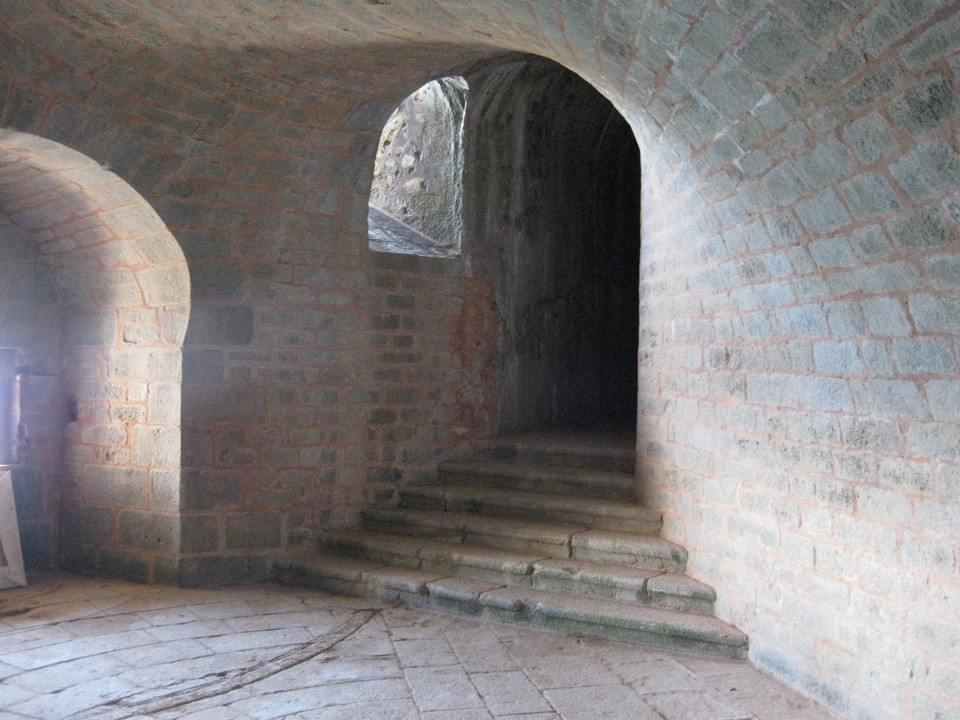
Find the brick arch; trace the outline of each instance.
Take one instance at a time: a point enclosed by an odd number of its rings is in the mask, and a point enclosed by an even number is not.
[[[60,398],[63,456],[60,469],[60,563],[71,569],[140,580],[163,579],[164,568],[172,563],[179,544],[180,393],[181,349],[189,314],[190,284],[186,262],[177,242],[147,202],[122,179],[79,152],[37,136],[11,131],[0,132],[0,209],[16,235],[33,248],[34,257],[54,286],[60,318],[61,354],[58,367],[52,369]]]

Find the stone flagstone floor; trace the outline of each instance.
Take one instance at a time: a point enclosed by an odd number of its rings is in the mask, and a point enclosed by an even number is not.
[[[271,584],[199,590],[187,590],[53,574],[30,576],[30,587],[0,592],[0,718],[103,720],[196,718],[206,720],[341,720],[833,720],[833,715],[745,662],[670,653],[608,641],[567,637],[523,628],[488,624]]]

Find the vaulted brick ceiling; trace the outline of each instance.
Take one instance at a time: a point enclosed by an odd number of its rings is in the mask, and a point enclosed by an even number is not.
[[[584,75],[652,138],[663,124],[671,136],[697,147],[741,124],[741,137],[762,130],[746,124],[759,122],[767,129],[803,109],[803,96],[822,96],[863,67],[863,49],[877,52],[900,29],[880,15],[851,35],[841,28],[857,17],[859,3],[829,2],[813,13],[808,3],[790,2],[773,9],[759,2],[686,0],[671,3],[431,2],[265,2],[228,4],[193,1],[170,3],[85,1],[42,4],[16,0],[5,14],[7,51],[2,60],[22,79],[36,78],[49,88],[49,95],[21,96],[7,112],[8,125],[45,103],[45,134],[80,142],[118,168],[133,163],[129,133],[139,127],[143,142],[153,144],[165,133],[190,132],[199,143],[229,141],[224,131],[280,137],[296,145],[332,126],[373,131],[406,94],[427,78],[464,70],[493,53],[515,50],[548,56]],[[103,114],[92,116],[68,100],[81,97]]]

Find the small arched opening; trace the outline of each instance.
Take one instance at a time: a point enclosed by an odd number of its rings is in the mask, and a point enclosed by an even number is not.
[[[378,147],[369,203],[368,226],[369,247],[376,251],[451,258],[460,254],[462,227],[463,165],[463,126],[467,97],[467,82],[461,77],[443,77],[426,84],[407,97],[392,114],[383,129]]]

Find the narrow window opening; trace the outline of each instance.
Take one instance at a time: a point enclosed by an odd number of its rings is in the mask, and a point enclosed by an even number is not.
[[[377,251],[440,257],[454,257],[460,254],[462,231],[463,177],[463,133],[468,85],[463,77],[445,77],[428,83],[406,98],[394,112],[383,129],[376,158],[368,212],[369,248]]]

